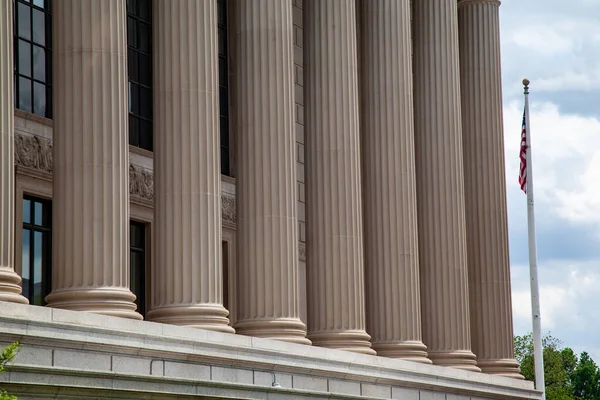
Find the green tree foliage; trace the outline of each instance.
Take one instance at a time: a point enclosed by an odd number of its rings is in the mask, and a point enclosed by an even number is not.
[[[547,334],[542,339],[544,363],[544,372],[546,396],[546,400],[600,400],[600,370],[588,353],[584,352],[578,358],[570,347],[564,347],[559,339]],[[526,380],[535,381],[535,375],[532,334],[514,337],[515,357],[521,366],[521,372]]]
[[[597,366],[588,354],[587,352],[582,352],[579,362],[573,372],[573,381],[574,399],[600,399],[600,389],[599,385],[600,379],[600,373]]]
[[[0,373],[4,371],[8,363],[14,359],[17,354],[19,350],[19,344],[20,343],[16,342],[9,345],[3,349],[0,355]],[[17,397],[8,394],[6,391],[0,390],[0,400],[17,400]]]

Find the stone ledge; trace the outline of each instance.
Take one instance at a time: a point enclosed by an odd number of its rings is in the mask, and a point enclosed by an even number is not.
[[[344,394],[285,388],[276,388],[269,385],[252,385],[188,379],[182,379],[114,374],[109,375],[95,372],[84,372],[74,369],[41,368],[14,366],[6,373],[0,376],[0,382],[9,387],[11,394],[19,394],[19,399],[23,400],[23,396],[31,395],[38,399],[44,395],[51,399],[75,396],[79,399],[83,398],[96,399],[101,398],[124,399],[139,399],[222,398],[271,399],[353,399],[357,397]],[[376,399],[373,397],[360,397],[365,400]]]
[[[211,368],[211,382],[215,383],[214,368],[226,368],[218,373],[233,382],[250,382],[248,375],[263,372],[290,375],[294,391],[318,388],[317,392],[330,393],[335,387],[355,391],[359,386],[361,394],[365,385],[377,386],[379,393],[387,391],[382,386],[448,393],[494,399],[541,399],[541,394],[534,390],[531,382],[514,380],[507,378],[342,351],[287,343],[270,340],[142,321],[137,321],[86,313],[16,304],[0,303],[0,324],[4,327],[0,338],[2,342],[18,340],[33,351],[38,348],[40,353],[16,364],[20,367],[47,368],[58,371],[74,364],[62,363],[61,358],[95,357],[102,362],[87,365],[94,372],[115,375],[115,357],[121,357],[132,365],[146,365],[153,360],[163,364],[151,366],[146,376],[161,374],[160,379],[166,379],[164,363],[171,363],[175,369],[178,363],[188,363],[200,372],[205,365]],[[52,365],[47,367],[40,366],[44,357],[52,360]],[[52,357],[47,357],[48,350],[52,350]],[[126,360],[127,356],[135,360]],[[123,372],[119,375],[129,376]]]

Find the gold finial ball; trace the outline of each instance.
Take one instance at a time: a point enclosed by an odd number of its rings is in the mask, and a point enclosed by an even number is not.
[[[530,82],[530,80],[526,78],[522,80],[522,82],[525,87],[529,86]]]

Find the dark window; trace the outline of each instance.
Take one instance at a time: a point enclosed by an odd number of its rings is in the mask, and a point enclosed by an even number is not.
[[[221,164],[221,173],[225,175],[230,175],[230,160],[229,153],[230,149],[229,140],[229,119],[228,78],[227,23],[226,0],[218,0],[218,52],[219,74],[219,104],[220,124]]]
[[[52,69],[51,62],[52,58],[51,51],[52,44],[51,13],[51,0],[13,0],[14,32],[14,90],[15,108],[49,118],[52,118]]]
[[[228,242],[224,241],[222,243],[222,287],[223,305],[227,310],[231,311],[229,308],[229,267],[228,246]]]
[[[24,195],[23,204],[22,254],[22,290],[23,296],[29,299],[30,304],[42,306],[46,304],[45,297],[50,293],[51,287],[51,220],[52,214],[51,205],[51,201]]]
[[[152,19],[151,0],[127,0],[128,79],[129,144],[151,151],[153,150],[153,131],[152,120],[153,116],[152,69],[152,28],[151,23]]]
[[[136,296],[136,300],[137,310],[141,315],[145,317],[146,309],[146,250],[146,225],[143,223],[130,221],[130,289]]]

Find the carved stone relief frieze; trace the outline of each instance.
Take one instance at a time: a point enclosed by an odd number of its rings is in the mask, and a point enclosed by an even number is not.
[[[53,169],[53,149],[51,140],[31,135],[16,134],[14,139],[15,149],[14,159],[17,166],[38,171],[39,172],[52,173]]]
[[[236,206],[235,199],[234,195],[226,193],[222,193],[221,197],[222,205],[222,220],[228,222],[232,224],[236,224]]]
[[[153,171],[131,164],[129,165],[129,189],[130,195],[143,200],[153,201],[154,195]]]

